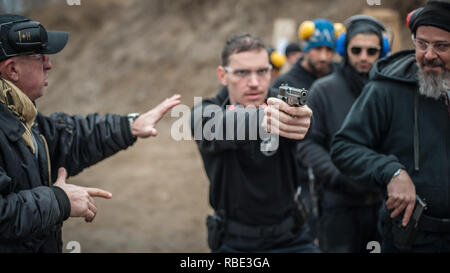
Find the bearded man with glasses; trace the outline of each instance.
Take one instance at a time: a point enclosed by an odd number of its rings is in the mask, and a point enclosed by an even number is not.
[[[371,79],[343,122],[342,128],[336,134],[332,144],[331,154],[334,162],[343,174],[363,185],[380,185],[385,196],[380,212],[379,225],[382,237],[381,252],[450,252],[450,217],[449,196],[450,174],[450,110],[448,93],[450,85],[449,71],[450,67],[450,1],[430,1],[423,7],[409,14],[407,21],[415,44],[415,50],[407,50],[398,52],[377,62],[371,72]],[[425,205],[426,209],[419,213]]]
[[[314,122],[307,138],[299,143],[298,148],[299,159],[305,164],[312,167],[316,179],[316,183],[319,194],[319,205],[320,211],[318,235],[319,247],[326,252],[366,252],[367,242],[381,240],[376,227],[379,206],[381,202],[381,191],[379,187],[358,184],[340,172],[332,162],[330,154],[331,143],[333,136],[339,129],[353,103],[357,100],[369,78],[369,71],[379,58],[387,53],[383,37],[384,26],[374,18],[364,15],[355,15],[344,21],[348,32],[341,34],[337,41],[337,52],[342,55],[343,61],[332,74],[317,80],[312,86],[308,104],[314,112]]]

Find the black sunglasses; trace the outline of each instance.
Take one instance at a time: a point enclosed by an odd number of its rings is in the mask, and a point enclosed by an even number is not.
[[[364,47],[354,46],[350,48],[351,53],[355,55],[359,55],[361,53],[364,48],[369,56],[373,56],[377,54],[380,50],[380,49],[376,47],[362,48]]]

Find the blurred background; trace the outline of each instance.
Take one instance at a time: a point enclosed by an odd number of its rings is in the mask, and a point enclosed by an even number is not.
[[[195,96],[206,98],[218,93],[219,84],[215,73],[220,61],[220,53],[227,37],[238,32],[252,32],[276,48],[280,31],[289,34],[289,40],[296,41],[296,28],[302,21],[322,17],[338,23],[352,15],[364,12],[377,17],[387,24],[394,34],[394,50],[412,48],[410,34],[405,24],[405,19],[408,12],[424,4],[423,0],[276,0],[173,0],[0,0],[0,12],[22,14],[42,23],[48,30],[61,30],[70,32],[68,44],[62,52],[51,56],[53,68],[49,73],[49,84],[45,96],[37,101],[38,109],[46,114],[57,111],[85,115],[92,112],[122,114],[147,111],[172,94],[182,94],[182,103],[191,107]],[[113,200],[97,200],[98,214],[93,223],[87,224],[80,218],[72,218],[65,222],[63,229],[64,249],[69,241],[78,241],[82,252],[207,252],[205,217],[211,210],[208,200],[208,182],[194,141],[174,141],[170,135],[171,124],[176,120],[169,113],[158,125],[159,137],[139,141],[133,146],[69,179],[69,183],[102,188],[113,192]],[[290,32],[279,25],[296,27]]]

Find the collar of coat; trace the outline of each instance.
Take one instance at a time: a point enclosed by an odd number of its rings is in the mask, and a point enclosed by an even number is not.
[[[31,132],[31,128],[37,115],[37,110],[35,106],[31,100],[16,86],[12,83],[4,79],[0,79],[0,103],[7,107],[8,110],[21,121],[23,129],[14,124],[5,123],[1,122],[6,134],[11,140],[17,140],[16,135],[19,134],[28,146],[29,146],[33,153],[35,153],[35,149]]]

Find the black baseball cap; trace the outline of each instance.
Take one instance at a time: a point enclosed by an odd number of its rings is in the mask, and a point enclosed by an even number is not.
[[[33,21],[31,19],[24,16],[11,14],[2,14],[0,17],[0,62],[14,56],[32,54],[53,54],[57,53],[63,49],[67,43],[68,39],[68,32],[56,31],[47,31],[39,22]]]

